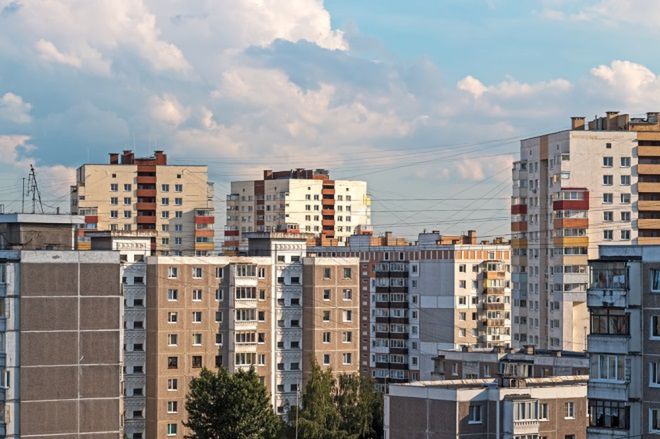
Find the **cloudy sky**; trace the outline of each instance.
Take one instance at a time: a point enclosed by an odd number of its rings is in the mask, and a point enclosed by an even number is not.
[[[134,148],[141,156],[163,148],[175,163],[208,163],[215,186],[220,219],[229,180],[257,178],[264,168],[328,167],[335,178],[360,178],[369,181],[375,228],[412,236],[424,228],[456,233],[476,227],[482,236],[507,232],[511,165],[520,138],[567,128],[570,116],[600,114],[613,109],[635,114],[660,110],[659,2],[655,0],[434,0],[111,0],[0,0],[0,201],[8,212],[20,207],[21,178],[34,163],[47,207],[68,206],[68,189],[76,167],[85,162],[106,162],[108,152]]]

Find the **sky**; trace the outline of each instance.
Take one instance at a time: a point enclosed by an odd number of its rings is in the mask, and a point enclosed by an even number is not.
[[[476,228],[482,237],[508,236],[511,166],[522,138],[567,129],[571,115],[592,117],[613,109],[636,115],[660,110],[659,2],[655,0],[407,0],[184,0],[0,0],[0,202],[8,212],[20,209],[21,180],[34,164],[46,210],[68,209],[69,185],[75,181],[75,170],[81,163],[106,163],[108,153],[133,148],[140,156],[165,149],[172,164],[208,164],[210,179],[214,181],[219,230],[223,225],[224,201],[230,181],[260,178],[262,169],[327,168],[333,178],[365,179],[370,186],[374,229],[411,237],[426,229],[452,234]]]

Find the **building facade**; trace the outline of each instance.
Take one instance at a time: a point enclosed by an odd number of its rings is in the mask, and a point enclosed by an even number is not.
[[[476,232],[471,232],[465,236],[444,236],[434,232],[419,235],[417,243],[409,244],[388,234],[384,237],[376,237],[366,234],[352,236],[345,246],[319,246],[311,248],[309,252],[322,257],[356,257],[360,259],[360,335],[361,339],[360,368],[363,375],[375,377],[378,389],[385,390],[388,383],[432,379],[433,361],[439,349],[457,349],[463,346],[492,347],[509,345],[511,340],[510,304],[510,247],[503,243],[477,243]]]
[[[352,292],[358,292],[358,260],[354,258],[333,259],[308,257],[306,251],[306,238],[298,234],[270,233],[252,233],[248,256],[177,257],[154,256],[147,259],[147,437],[181,436],[185,434],[181,423],[185,418],[185,396],[190,380],[198,374],[202,367],[212,368],[223,366],[232,371],[254,367],[266,386],[276,413],[284,414],[288,405],[295,405],[313,357],[323,367],[332,367],[335,372],[357,372],[359,345],[358,330],[359,302]]]
[[[75,224],[83,220],[65,215],[30,215],[27,219],[19,215],[0,215],[0,221],[8,230],[20,230],[21,235],[37,234],[39,239],[25,241],[21,250],[15,241],[10,240],[10,249],[0,249],[0,366],[2,410],[0,414],[0,432],[3,437],[76,438],[122,438],[122,322],[123,304],[120,286],[119,256],[113,252],[98,251],[78,252],[72,249]],[[62,245],[58,250],[49,250],[56,241]],[[70,247],[65,249],[67,235]],[[18,224],[25,219],[28,224]]]
[[[407,438],[451,439],[472,437],[478,438],[527,439],[586,439],[586,410],[587,376],[569,376],[534,378],[508,376],[499,378],[438,381],[422,381],[413,383],[392,385],[385,399],[384,427],[386,439]]]
[[[501,374],[519,376],[526,378],[536,378],[554,376],[589,375],[589,360],[586,352],[546,351],[538,350],[529,345],[519,350],[509,348],[499,347],[491,349],[467,348],[460,350],[440,350],[435,360],[433,378],[444,380],[491,378]]]
[[[589,325],[586,292],[588,281],[587,260],[596,258],[599,244],[649,244],[658,242],[660,236],[659,209],[660,167],[656,163],[660,154],[660,124],[657,113],[648,113],[646,118],[630,118],[627,114],[610,113],[591,121],[586,130],[584,118],[573,118],[571,129],[528,139],[521,141],[520,160],[513,164],[513,191],[511,211],[514,328],[514,345],[532,344],[542,349],[585,350]]]
[[[71,212],[85,217],[84,231],[121,231],[125,232],[140,231],[155,231],[152,241],[152,250],[159,254],[186,255],[210,255],[214,249],[214,228],[213,185],[208,180],[207,166],[173,165],[167,163],[167,156],[161,151],[156,151],[153,157],[137,158],[132,151],[125,151],[121,154],[112,153],[108,164],[85,164],[78,168],[76,175],[76,185],[71,187]],[[89,240],[83,233],[79,238],[79,249],[89,249]]]
[[[341,180],[331,180],[328,171],[319,169],[315,170],[295,169],[296,170],[274,172],[266,169],[262,180],[231,182],[231,194],[227,195],[227,216],[223,249],[224,254],[233,255],[247,251],[247,240],[242,234],[252,232],[272,232],[296,229],[303,233],[312,234],[342,243],[360,227],[371,225],[370,200],[367,193],[367,183],[363,181]]]
[[[599,259],[590,261],[590,285],[588,293],[591,327],[588,343],[591,366],[588,394],[590,415],[589,438],[654,437],[660,434],[660,246],[601,246]]]

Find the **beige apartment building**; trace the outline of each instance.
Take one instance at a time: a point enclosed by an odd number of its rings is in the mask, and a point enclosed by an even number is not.
[[[306,237],[299,234],[273,233],[254,233],[249,235],[250,247],[247,256],[184,257],[162,256],[147,258],[147,321],[146,372],[147,380],[146,437],[182,437],[185,433],[181,422],[186,419],[184,404],[189,382],[204,368],[225,367],[232,371],[254,367],[268,389],[274,409],[284,415],[286,406],[296,403],[312,358],[323,367],[332,367],[335,372],[357,372],[359,345],[359,303],[357,298],[359,262],[354,258],[309,258],[306,253]]]
[[[345,246],[318,246],[308,249],[309,253],[324,258],[357,257],[360,261],[360,370],[363,375],[374,377],[378,389],[385,390],[388,384],[431,379],[438,350],[445,349],[459,349],[464,346],[483,347],[509,346],[511,342],[510,246],[501,240],[490,242],[478,242],[476,232],[471,231],[462,236],[449,236],[434,232],[420,234],[416,242],[409,243],[388,233],[381,238],[365,232],[350,237]]]
[[[262,180],[236,181],[231,183],[231,192],[227,197],[227,216],[224,236],[223,253],[229,255],[234,255],[247,250],[247,240],[243,237],[244,233],[294,230],[342,243],[360,227],[371,225],[370,199],[367,193],[367,183],[363,181],[343,180],[332,180],[327,170],[319,169],[314,170],[296,169],[295,170],[274,172],[266,169]]]
[[[585,439],[587,418],[587,376],[576,375],[539,378],[508,376],[492,378],[434,381],[423,381],[412,383],[391,385],[389,393],[385,397],[384,421],[385,439],[411,438],[440,439],[473,438],[522,439]]]
[[[79,238],[79,249],[90,249],[89,239],[84,235],[84,231],[118,231],[126,232],[139,231],[153,231],[152,248],[157,254],[186,255],[210,255],[214,249],[214,229],[213,184],[209,182],[207,166],[179,165],[168,164],[166,154],[158,150],[152,157],[139,158],[131,151],[125,151],[121,154],[111,153],[108,164],[85,164],[78,168],[76,176],[76,185],[71,187],[71,212],[85,217],[84,230]]]
[[[513,193],[511,211],[513,284],[514,344],[518,346],[529,344],[546,349],[585,350],[589,326],[587,304],[587,260],[597,258],[599,244],[621,245],[658,243],[660,239],[660,164],[660,123],[657,113],[647,113],[646,118],[632,118],[626,114],[609,111],[605,117],[598,117],[586,125],[584,118],[572,118],[571,129],[521,140],[520,160],[513,164]]]
[[[6,240],[0,243],[0,403],[0,436],[10,438],[122,438],[122,324],[123,302],[120,286],[119,256],[116,252],[98,251],[77,252],[73,250],[75,226],[83,223],[83,218],[66,215],[40,215],[8,214],[0,216],[0,228]]]

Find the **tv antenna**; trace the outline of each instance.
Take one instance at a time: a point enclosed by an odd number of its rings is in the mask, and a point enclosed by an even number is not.
[[[31,163],[29,174],[27,178],[23,177],[23,185],[22,198],[21,213],[25,213],[25,200],[27,195],[28,201],[31,196],[32,203],[32,209],[31,213],[36,214],[37,202],[42,215],[44,212],[41,197],[36,178],[36,173],[34,168]]]

